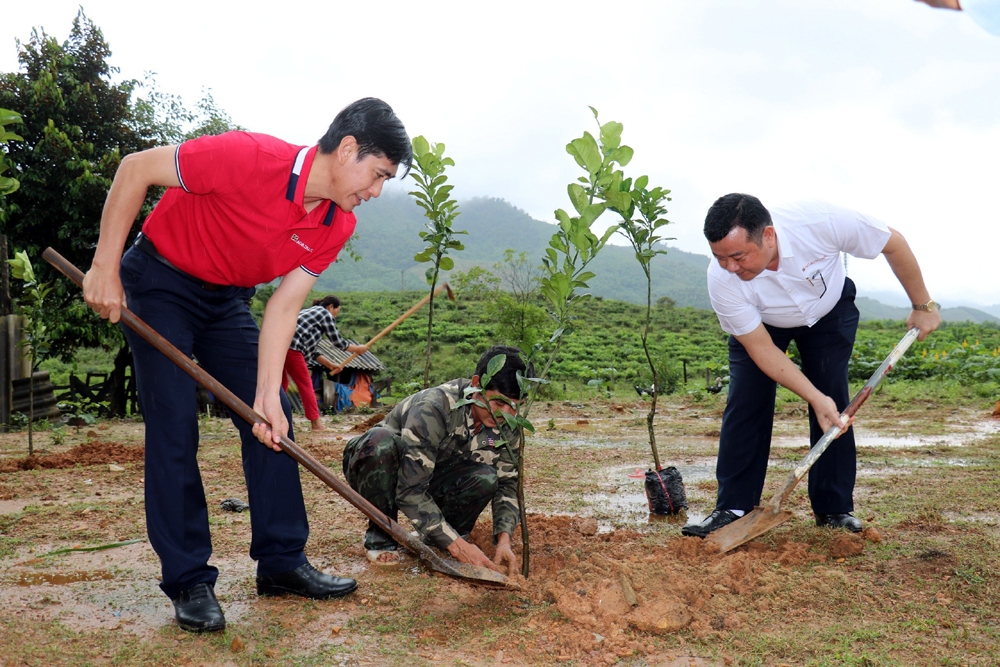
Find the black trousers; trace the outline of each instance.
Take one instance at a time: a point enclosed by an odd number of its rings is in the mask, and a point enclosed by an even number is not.
[[[148,537],[162,564],[161,589],[172,599],[197,583],[215,583],[219,570],[207,564],[212,552],[207,505],[197,459],[199,439],[195,381],[127,327],[124,332],[134,355],[139,395],[145,426],[145,503]],[[123,256],[120,273],[130,309],[185,354],[195,356],[204,369],[251,406],[256,392],[258,328],[248,309],[254,288],[228,287],[218,291],[207,290],[134,247]],[[258,441],[245,421],[234,416],[233,421],[240,433],[252,531],[250,556],[257,561],[259,574],[279,574],[304,564],[308,528],[297,463],[284,453],[275,452]],[[292,439],[290,405],[282,392],[282,405],[290,426],[288,436]]]
[[[722,423],[717,467],[718,493],[716,509],[751,510],[760,503],[769,455],[775,403],[776,383],[759,369],[741,344],[732,335],[729,339],[730,389]],[[784,352],[794,339],[801,356],[803,374],[822,392],[833,399],[842,412],[849,402],[848,367],[859,320],[859,313],[854,303],[856,288],[851,279],[846,279],[841,298],[832,310],[811,327],[782,328],[765,325],[775,345]],[[853,492],[856,476],[856,454],[854,433],[852,428],[831,444],[809,472],[808,490],[813,511],[818,514],[846,513],[853,511]],[[810,440],[813,446],[823,435],[811,406],[809,410]]]

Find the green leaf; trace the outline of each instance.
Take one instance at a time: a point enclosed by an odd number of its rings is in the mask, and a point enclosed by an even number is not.
[[[576,183],[572,183],[568,185],[568,194],[577,212],[582,214],[589,202],[587,194],[584,188],[580,185]]]
[[[590,174],[595,175],[600,171],[603,163],[603,158],[596,140],[589,132],[585,132],[583,137],[573,140],[567,148],[568,152],[571,146],[576,153],[570,152],[578,157],[578,161]]]
[[[446,256],[441,258],[440,265],[440,269],[446,271],[451,271],[454,267],[454,260],[450,257]]]
[[[624,167],[629,164],[634,154],[633,149],[628,146],[621,146],[613,152],[612,157],[618,164]]]
[[[429,142],[421,135],[416,137],[412,140],[413,150],[415,156],[420,157],[425,155],[430,152]]]
[[[480,380],[480,386],[485,389],[485,388],[497,373],[502,369],[506,362],[506,355],[502,354],[498,354],[490,358],[488,362],[486,371],[484,375]]]

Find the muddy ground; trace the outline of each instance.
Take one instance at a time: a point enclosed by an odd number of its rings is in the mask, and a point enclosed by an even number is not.
[[[492,590],[432,575],[411,558],[395,571],[370,566],[360,545],[365,519],[308,473],[302,474],[312,531],[307,553],[315,566],[360,580],[359,592],[341,601],[256,598],[248,516],[220,509],[222,499],[245,498],[238,442],[231,424],[219,419],[203,419],[201,461],[220,576],[216,590],[229,620],[226,633],[197,637],[176,628],[170,603],[157,587],[158,561],[145,539],[142,492],[142,425],[134,422],[103,423],[53,446],[47,433],[36,434],[39,454],[25,463],[26,434],[0,435],[0,665],[620,665],[639,666],[744,665],[991,665],[1000,663],[1000,596],[996,578],[1000,540],[1000,421],[983,412],[912,403],[901,405],[875,397],[859,422],[859,470],[855,512],[868,526],[863,537],[814,528],[802,488],[789,499],[795,518],[733,553],[709,554],[698,539],[680,537],[681,524],[702,518],[714,505],[714,466],[721,402],[669,401],[657,421],[661,457],[683,473],[691,506],[689,514],[667,519],[649,517],[641,481],[628,475],[650,465],[642,402],[616,401],[543,404],[533,417],[539,433],[529,440],[527,482],[532,570],[521,590]],[[803,409],[792,404],[781,407],[765,497],[806,452]],[[300,420],[301,444],[338,470],[343,444],[370,415],[338,417],[324,433],[311,434]],[[99,551],[50,552],[137,539],[141,542]],[[488,515],[472,537],[490,552]]]

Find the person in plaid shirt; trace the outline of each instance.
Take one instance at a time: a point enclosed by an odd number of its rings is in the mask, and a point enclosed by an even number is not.
[[[331,376],[339,373],[343,369],[322,355],[317,355],[317,346],[324,334],[335,347],[353,353],[362,354],[368,351],[368,346],[348,343],[340,334],[336,324],[336,318],[341,308],[341,301],[334,295],[329,295],[314,301],[312,307],[301,310],[298,316],[296,330],[285,358],[282,388],[287,391],[289,378],[294,381],[299,391],[306,417],[310,420],[313,432],[323,430],[316,397],[308,367],[308,362],[315,361],[330,370]]]

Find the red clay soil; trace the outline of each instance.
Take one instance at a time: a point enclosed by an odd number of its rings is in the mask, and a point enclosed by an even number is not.
[[[531,533],[531,575],[529,580],[517,579],[534,603],[551,602],[570,623],[548,623],[536,618],[527,624],[538,629],[538,640],[524,643],[525,656],[533,662],[575,659],[584,664],[602,664],[627,655],[647,654],[655,649],[643,639],[643,633],[671,634],[686,627],[699,637],[737,630],[758,618],[769,591],[782,584],[782,567],[828,562],[829,556],[809,550],[809,544],[786,542],[773,547],[756,541],[727,554],[712,553],[711,546],[696,538],[674,538],[665,544],[642,549],[642,534],[625,530],[594,534],[592,524],[577,517],[528,516]],[[470,538],[490,557],[493,552],[490,523],[478,523]],[[862,552],[863,539],[858,535],[844,535],[834,559]]]
[[[352,430],[359,433],[363,433],[382,422],[387,413],[377,413],[360,423],[355,425]]]
[[[119,464],[144,460],[144,447],[97,441],[89,441],[63,453],[40,456],[34,455],[19,459],[0,461],[0,472],[10,472],[40,469],[58,469],[114,463]]]

